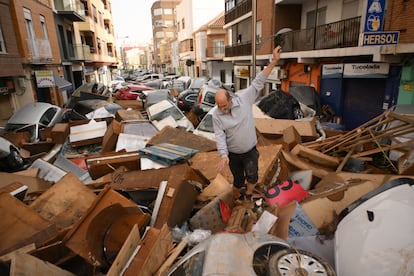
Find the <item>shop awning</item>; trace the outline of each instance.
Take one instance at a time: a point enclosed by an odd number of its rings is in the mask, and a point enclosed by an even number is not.
[[[54,75],[55,85],[58,86],[61,91],[64,91],[72,89],[73,87],[72,83],[61,77],[58,74],[54,73]]]

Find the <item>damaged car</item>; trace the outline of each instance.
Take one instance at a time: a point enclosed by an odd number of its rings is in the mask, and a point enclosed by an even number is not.
[[[27,159],[21,156],[19,148],[3,137],[0,137],[0,171],[9,172],[14,172],[26,169],[30,166],[30,161]]]

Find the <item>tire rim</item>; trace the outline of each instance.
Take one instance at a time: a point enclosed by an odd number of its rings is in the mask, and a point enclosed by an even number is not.
[[[316,259],[306,255],[298,253],[289,253],[284,255],[279,259],[277,264],[280,275],[304,276],[319,275],[328,275],[328,273],[323,265]]]

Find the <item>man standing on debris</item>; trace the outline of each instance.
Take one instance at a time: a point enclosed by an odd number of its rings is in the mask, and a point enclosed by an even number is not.
[[[247,197],[251,197],[258,178],[258,160],[259,154],[256,148],[257,140],[252,107],[259,93],[264,87],[265,82],[268,76],[274,67],[279,61],[282,50],[278,45],[273,51],[273,56],[272,60],[266,68],[258,74],[249,87],[232,96],[227,90],[221,89],[216,92],[215,99],[217,107],[212,113],[214,130],[216,138],[217,148],[221,158],[217,166],[218,171],[222,171],[225,166],[229,165],[231,171],[234,178],[233,188],[234,196],[237,200],[244,192]],[[244,184],[247,179],[247,185]]]

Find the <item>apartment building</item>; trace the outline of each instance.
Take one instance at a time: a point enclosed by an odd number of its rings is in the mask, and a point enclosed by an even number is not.
[[[33,1],[29,0],[9,1],[10,17],[12,21],[13,25],[8,25],[7,29],[14,28],[15,38],[17,43],[16,47],[22,58],[21,63],[23,70],[22,76],[18,78],[18,93],[13,94],[11,106],[15,110],[27,103],[35,101],[46,102],[57,104],[61,103],[61,93],[58,86],[55,81],[55,76],[58,76],[61,69],[61,61],[59,47],[54,23],[54,19],[50,1],[46,0]],[[13,53],[12,44],[6,45],[6,49]],[[13,39],[9,35],[8,39],[13,44]]]
[[[413,10],[409,8],[407,1],[387,0],[327,0],[323,1],[293,0],[276,0],[271,8],[265,1],[249,0],[226,0],[225,13],[225,26],[232,41],[226,49],[226,59],[234,60],[235,66],[236,83],[240,89],[247,85],[253,68],[253,57],[256,57],[255,69],[260,70],[265,66],[267,47],[270,55],[270,49],[280,43],[283,47],[282,59],[279,67],[274,70],[269,78],[269,87],[274,87],[274,82],[286,91],[296,86],[313,86],[319,94],[323,105],[330,105],[339,120],[347,129],[351,129],[382,113],[386,109],[397,103],[413,103],[413,71],[412,66],[414,50],[413,19]],[[255,39],[251,26],[256,16]],[[266,34],[269,21],[271,39],[267,39]],[[259,17],[272,9],[271,17]]]
[[[82,0],[85,14],[85,21],[78,22],[74,22],[75,44],[82,45],[82,49],[87,49],[89,46],[89,57],[87,54],[83,57],[84,61],[83,75],[82,79],[87,82],[98,82],[106,85],[110,82],[113,69],[117,68],[117,62],[115,46],[115,40],[110,0]],[[87,47],[83,48],[85,44]]]
[[[224,4],[224,0],[197,1],[189,0],[182,0],[176,7],[176,22],[177,38],[178,60],[176,71],[183,75],[186,75],[196,77],[202,72],[195,67],[195,58],[194,39],[193,35],[195,31],[208,22],[215,18],[219,13],[223,11]]]
[[[153,58],[152,71],[159,73],[174,73],[174,69],[172,65],[172,48],[171,44],[176,40],[175,15],[175,6],[182,0],[162,0],[160,1],[155,1],[151,7],[153,34],[153,43],[154,47],[153,52]]]
[[[13,109],[14,103],[18,97],[26,92],[26,85],[25,76],[22,64],[23,59],[19,51],[17,44],[16,31],[13,24],[11,13],[11,8],[8,0],[0,0],[0,65],[0,122],[2,126],[13,113]]]
[[[193,33],[195,48],[195,61],[196,75],[203,77],[220,80],[223,83],[233,83],[233,66],[231,62],[223,61],[225,47],[225,43],[227,40],[227,32],[223,29],[224,23],[224,11],[209,22],[205,24]]]

